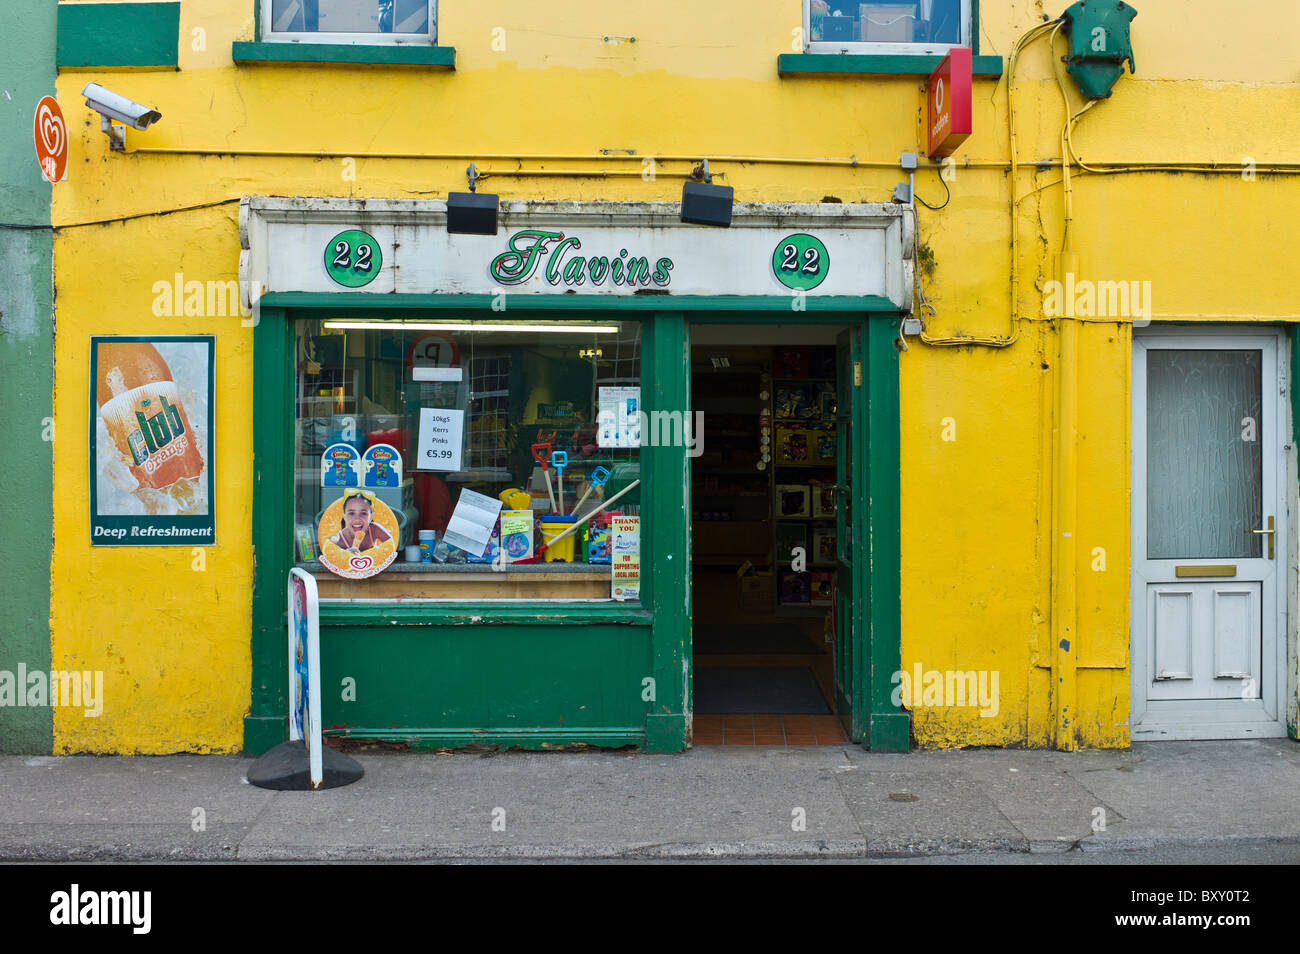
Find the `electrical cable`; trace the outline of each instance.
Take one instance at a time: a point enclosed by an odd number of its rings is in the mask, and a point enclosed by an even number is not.
[[[950,202],[951,194],[941,171],[939,175],[939,180],[945,191],[945,199],[942,205],[936,206],[932,206],[918,195],[914,193],[914,198],[927,208],[936,211],[943,209]]]
[[[177,208],[137,213],[119,217],[106,219],[62,224],[32,225],[0,223],[0,229],[23,230],[57,230],[119,223],[142,218],[168,215],[183,212],[205,209],[240,202],[241,198],[230,198],[212,202]]]

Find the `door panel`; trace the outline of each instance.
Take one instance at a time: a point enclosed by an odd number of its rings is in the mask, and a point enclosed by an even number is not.
[[[1260,682],[1261,610],[1261,584],[1244,585],[1208,582],[1179,585],[1148,584],[1151,679],[1148,699],[1247,699]]]
[[[1153,654],[1153,681],[1157,683],[1172,680],[1190,680],[1192,676],[1192,593],[1186,589],[1161,591],[1158,587],[1148,586],[1153,611],[1151,623]]]
[[[1285,554],[1286,511],[1281,471],[1283,347],[1274,331],[1215,329],[1191,331],[1160,329],[1134,335],[1132,543],[1132,738],[1165,737],[1185,738],[1284,735],[1278,704],[1284,651],[1280,618],[1285,596],[1277,554]]]
[[[1220,588],[1213,593],[1214,607],[1213,621],[1214,629],[1214,679],[1221,680],[1259,679],[1258,647],[1261,633],[1260,587],[1255,585],[1242,589]]]

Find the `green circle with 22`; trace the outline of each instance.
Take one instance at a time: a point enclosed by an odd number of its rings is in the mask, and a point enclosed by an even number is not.
[[[378,273],[382,264],[382,256],[379,245],[368,232],[353,229],[341,232],[329,241],[325,249],[324,260],[326,271],[333,280],[343,286],[354,288],[362,287],[372,281]]]
[[[817,237],[803,233],[796,233],[786,237],[777,244],[772,260],[773,271],[778,280],[788,288],[807,291],[819,286],[829,273],[830,261],[826,247]]]

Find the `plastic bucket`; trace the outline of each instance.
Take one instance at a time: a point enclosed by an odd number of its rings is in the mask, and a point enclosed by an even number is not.
[[[575,542],[579,534],[571,533],[558,543],[552,544],[553,540],[571,528],[576,518],[572,516],[543,515],[540,525],[544,544],[548,547],[542,553],[544,562],[574,562]]]

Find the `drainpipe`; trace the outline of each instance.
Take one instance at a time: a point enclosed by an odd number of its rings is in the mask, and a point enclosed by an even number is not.
[[[1063,315],[1058,320],[1058,346],[1055,445],[1052,569],[1052,690],[1055,748],[1070,752],[1076,748],[1077,652],[1077,462],[1077,346],[1079,323],[1074,314],[1074,280],[1078,273],[1078,260],[1072,244],[1072,191],[1070,154],[1067,139],[1072,118],[1063,83],[1060,90],[1065,101],[1066,123],[1062,130],[1064,222],[1063,243],[1058,276],[1064,295]]]
[[[1072,316],[1073,308],[1068,306],[1069,315],[1059,319],[1058,334],[1059,350],[1057,366],[1058,386],[1055,413],[1055,501],[1053,512],[1052,692],[1055,746],[1058,750],[1071,751],[1076,748],[1074,719],[1077,691],[1077,536],[1077,349],[1078,321]],[[1068,297],[1073,292],[1073,276],[1077,274],[1077,258],[1068,243],[1061,256],[1060,279]]]

